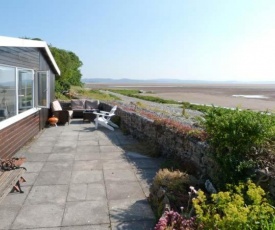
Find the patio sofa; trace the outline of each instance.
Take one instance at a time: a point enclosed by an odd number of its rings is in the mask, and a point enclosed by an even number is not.
[[[73,113],[73,118],[83,118],[83,111],[88,110],[99,109],[99,104],[100,104],[98,100],[82,99],[72,99],[71,102],[71,106]]]
[[[53,115],[59,119],[58,123],[61,124],[65,124],[68,122],[69,125],[71,118],[83,118],[83,111],[88,110],[99,109],[99,104],[100,104],[98,100],[84,99],[73,99],[70,101],[58,101],[56,100],[52,102],[52,106],[51,107],[52,111],[52,115]]]

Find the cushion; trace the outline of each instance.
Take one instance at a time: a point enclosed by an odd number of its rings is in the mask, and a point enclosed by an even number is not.
[[[73,111],[72,110],[68,110],[69,116],[72,117],[73,113]]]
[[[85,109],[85,99],[72,99],[71,102],[72,110],[80,110]]]
[[[97,100],[94,101],[90,100],[86,100],[85,105],[85,109],[87,110],[98,109],[99,101]]]
[[[53,101],[52,104],[52,110],[55,111],[61,111],[62,109],[61,105],[60,105],[59,101],[55,100],[57,101]]]

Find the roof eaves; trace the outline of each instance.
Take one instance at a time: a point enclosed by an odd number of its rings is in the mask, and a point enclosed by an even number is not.
[[[45,49],[46,52],[57,74],[60,75],[60,70],[56,63],[48,46],[46,42],[44,41],[31,40],[27,39],[14,38],[10,37],[0,36],[0,46],[13,47],[30,47],[41,48]]]

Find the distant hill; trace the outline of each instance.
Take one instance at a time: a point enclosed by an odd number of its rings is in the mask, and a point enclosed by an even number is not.
[[[113,84],[216,84],[214,83],[221,84],[275,84],[275,81],[255,81],[251,82],[245,81],[215,81],[195,80],[190,80],[170,79],[154,79],[144,80],[132,79],[124,78],[120,79],[104,78],[86,78],[82,79],[83,84],[84,83],[92,83]]]
[[[114,83],[119,84],[142,84],[142,83],[146,84],[150,83],[159,84],[169,84],[167,83],[174,84],[196,84],[209,83],[213,83],[213,81],[208,81],[192,80],[188,80],[170,79],[160,79],[142,80],[132,79],[124,78],[120,79],[102,78],[88,78],[90,79],[85,78],[87,79],[82,79],[82,82],[85,83],[106,83],[110,84]]]

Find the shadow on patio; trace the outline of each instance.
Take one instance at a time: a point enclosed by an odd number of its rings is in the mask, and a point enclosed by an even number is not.
[[[155,218],[147,200],[149,193],[149,186],[160,164],[162,159],[154,159],[136,152],[133,147],[130,152],[128,147],[140,144],[130,136],[125,136],[118,128],[113,132],[101,127],[97,131],[92,123],[84,123],[79,119],[73,119],[70,125],[46,128],[36,138],[17,153],[17,157],[26,157],[26,161],[23,166],[28,170],[24,175],[27,181],[22,187],[25,192],[24,194],[9,194],[0,206],[0,229],[66,229],[153,229],[155,222]]]

